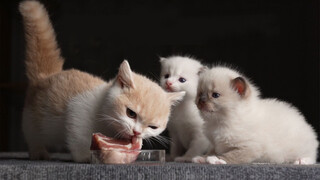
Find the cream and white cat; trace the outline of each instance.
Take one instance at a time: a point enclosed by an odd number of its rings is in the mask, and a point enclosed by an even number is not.
[[[62,67],[64,61],[60,54],[53,29],[46,10],[38,1],[23,1],[20,5],[20,11],[23,17],[26,34],[26,68],[29,85],[23,113],[23,130],[29,149],[30,159],[48,159],[48,149],[58,150],[62,149],[66,149],[70,151],[75,162],[85,162],[89,161],[90,155],[90,146],[92,133],[99,132],[111,137],[131,139],[134,135],[141,139],[159,135],[166,127],[172,104],[182,99],[185,92],[167,93],[160,86],[143,76],[132,72],[127,61],[123,61],[120,67],[117,75],[113,80],[106,82],[99,78],[84,72],[73,69],[69,70],[63,70]]]
[[[274,99],[263,99],[259,97],[259,90],[246,78],[236,71],[229,68],[217,66],[203,72],[200,76],[196,102],[201,114],[205,121],[204,129],[207,136],[213,144],[213,148],[208,156],[193,158],[194,162],[217,164],[232,163],[250,163],[254,162],[271,163],[282,163],[311,164],[316,162],[318,142],[315,132],[312,127],[308,124],[302,114],[293,106],[285,102]]]
[[[206,153],[209,147],[210,143],[203,133],[202,129],[203,121],[194,102],[196,95],[199,72],[205,68],[199,61],[188,57],[177,56],[173,56],[168,58],[161,58],[161,76],[160,83],[163,88],[170,92],[176,92],[185,91],[186,94],[183,100],[173,109],[168,125],[169,134],[172,140],[171,144],[170,153],[171,158],[177,161],[191,161],[193,157]]]

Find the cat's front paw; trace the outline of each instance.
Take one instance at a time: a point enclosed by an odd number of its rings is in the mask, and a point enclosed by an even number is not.
[[[311,158],[300,158],[293,163],[296,165],[306,165],[313,164],[310,159]]]
[[[197,156],[193,158],[192,157],[192,162],[195,163],[206,163],[206,158],[202,156]]]
[[[224,159],[219,159],[218,157],[214,156],[209,156],[206,158],[206,162],[210,164],[227,164],[226,161],[222,160]]]
[[[187,157],[181,156],[182,157],[177,157],[173,160],[176,162],[192,162],[192,158],[191,157]]]

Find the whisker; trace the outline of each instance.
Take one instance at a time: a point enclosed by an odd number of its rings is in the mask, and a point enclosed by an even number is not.
[[[144,139],[146,143],[150,145],[150,148],[153,148],[153,144],[151,142],[149,138],[145,138],[147,139]]]
[[[168,144],[172,143],[172,141],[170,137],[169,137],[158,135],[157,137],[162,140]]]
[[[103,122],[108,123],[109,127],[110,126],[116,123],[122,126],[123,128],[124,129],[116,133],[115,138],[121,138],[125,136],[123,133],[123,132],[128,131],[130,132],[131,130],[131,128],[129,124],[124,121],[120,119],[118,119],[109,115],[105,114],[98,114],[98,118],[97,118],[99,122]]]
[[[158,142],[158,143],[166,148],[168,148],[168,141],[164,138],[159,135],[160,136],[154,136],[153,139],[154,140]]]
[[[117,138],[122,138],[124,136],[123,133],[124,131],[125,133],[126,129],[124,129],[118,132],[117,133],[114,137]]]

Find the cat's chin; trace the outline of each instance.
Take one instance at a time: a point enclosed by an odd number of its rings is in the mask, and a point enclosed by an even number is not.
[[[179,91],[174,88],[164,85],[160,86],[167,92],[177,92]]]
[[[180,91],[173,88],[167,87],[164,89],[168,92],[180,92]]]
[[[164,89],[168,92],[175,92],[172,88],[168,87],[167,87]]]
[[[201,113],[208,116],[208,115],[212,115],[215,111],[211,110],[200,110]]]
[[[197,105],[197,106],[200,112],[203,113],[207,113],[205,114],[210,113],[210,114],[215,112],[217,111],[213,109],[206,106],[202,106],[198,104]]]

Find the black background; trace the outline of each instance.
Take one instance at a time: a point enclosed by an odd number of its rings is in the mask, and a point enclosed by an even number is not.
[[[115,0],[111,1],[101,0],[92,1],[76,0],[47,0],[41,1],[48,9],[62,53],[66,60],[65,68],[76,68],[102,77],[107,80],[115,76],[119,65],[126,58],[134,71],[145,75],[157,81],[160,69],[159,56],[180,55],[191,55],[208,64],[224,63],[234,65],[254,81],[257,86],[261,89],[263,97],[275,97],[291,103],[301,111],[319,134],[320,125],[319,118],[319,2],[310,0],[306,1],[271,1],[267,0],[237,1],[182,1],[174,0],[154,1],[142,0],[138,1],[126,0]],[[24,66],[24,37],[21,17],[17,9],[18,1],[0,1],[0,9],[0,124],[0,151],[26,151],[26,146],[21,131],[21,115],[26,85],[26,80]]]

